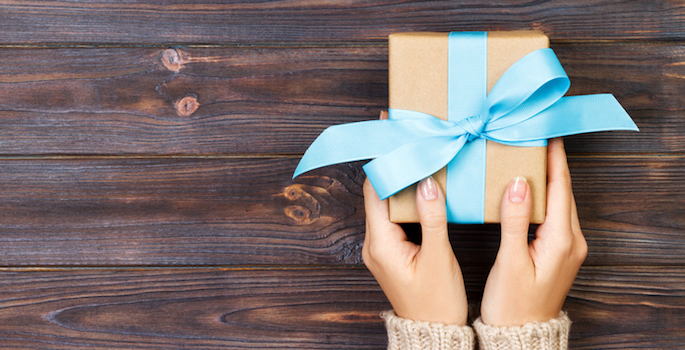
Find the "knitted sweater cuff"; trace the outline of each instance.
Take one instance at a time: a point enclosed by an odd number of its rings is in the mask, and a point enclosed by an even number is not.
[[[474,323],[474,327],[478,337],[481,350],[529,350],[536,349],[565,350],[568,346],[568,339],[571,322],[565,312],[561,312],[559,317],[546,322],[534,322],[516,327],[495,327],[484,324],[479,317]]]
[[[381,312],[381,316],[385,321],[388,334],[388,350],[421,350],[425,349],[438,350],[471,350],[474,346],[474,332],[469,326],[448,325],[440,323],[436,323],[410,320],[402,318],[396,315],[393,310]]]

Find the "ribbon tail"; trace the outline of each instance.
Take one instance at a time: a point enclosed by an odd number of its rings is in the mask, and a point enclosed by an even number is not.
[[[335,164],[375,158],[384,154],[391,152],[405,144],[419,140],[440,132],[437,124],[443,121],[435,120],[430,122],[416,120],[375,120],[331,126],[322,132],[307,150],[301,159],[294,173],[293,178],[313,169]]]
[[[564,97],[556,103],[535,116],[511,127],[487,132],[485,137],[500,142],[533,141],[584,133],[615,130],[640,131],[628,114],[612,94],[597,94],[595,95],[588,95]]]
[[[387,133],[382,130],[383,126],[375,121],[364,122],[352,123],[332,126],[323,131],[309,147],[301,159],[294,173],[293,179],[301,174],[311,170],[330,165],[367,159],[374,158],[383,153],[386,142],[373,142],[385,138],[383,137],[378,138],[372,137],[377,134],[387,136]]]
[[[467,136],[463,135],[457,138],[447,136],[428,138],[407,144],[364,165],[364,170],[380,199],[384,200],[405,188],[433,174],[449,163],[462,148],[467,140]]]

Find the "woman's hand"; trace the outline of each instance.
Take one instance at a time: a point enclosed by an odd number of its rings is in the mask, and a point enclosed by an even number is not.
[[[536,231],[536,238],[529,244],[527,240],[531,207],[530,189],[524,179],[518,178],[511,182],[502,201],[501,234],[501,243],[496,260],[487,280],[481,306],[481,317],[484,324],[495,326],[518,326],[535,321],[546,321],[558,317],[565,299],[579,269],[587,254],[587,245],[580,228],[575,202],[572,192],[570,175],[562,139],[554,139],[549,142],[548,155],[547,215],[545,221]]]
[[[420,182],[417,188],[416,203],[422,229],[422,245],[417,245],[409,241],[400,225],[389,222],[387,200],[381,201],[367,178],[364,187],[366,217],[366,234],[362,254],[365,264],[375,277],[392,305],[397,315],[406,319],[461,325],[467,324],[468,307],[461,270],[452,249],[448,235],[444,195],[435,181],[430,177]]]

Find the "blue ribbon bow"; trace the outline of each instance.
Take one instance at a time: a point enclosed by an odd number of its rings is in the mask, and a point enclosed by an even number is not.
[[[552,49],[541,49],[528,54],[509,68],[485,97],[485,84],[483,75],[486,70],[485,32],[450,33],[449,50],[449,90],[448,122],[421,112],[391,109],[389,120],[377,120],[330,126],[311,145],[296,168],[293,178],[307,171],[332,164],[376,158],[363,166],[367,176],[381,199],[385,199],[447,166],[447,201],[448,221],[454,223],[483,223],[485,158],[485,139],[516,146],[545,146],[548,138],[582,133],[613,130],[639,130],[631,118],[611,94],[604,94],[563,97],[570,86],[570,81]]]

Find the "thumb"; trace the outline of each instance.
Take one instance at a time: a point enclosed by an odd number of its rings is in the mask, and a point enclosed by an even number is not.
[[[448,247],[451,254],[452,250],[449,240],[447,225],[446,210],[444,194],[437,183],[432,177],[428,177],[420,182],[417,189],[416,200],[417,210],[421,226],[422,236],[421,250],[429,253],[429,255],[434,256],[442,250],[448,251],[444,249]]]
[[[501,242],[498,255],[503,255],[505,259],[525,256],[529,256],[528,247],[528,233],[531,211],[531,198],[530,189],[526,180],[524,177],[518,177],[510,182],[503,197],[501,207]]]

